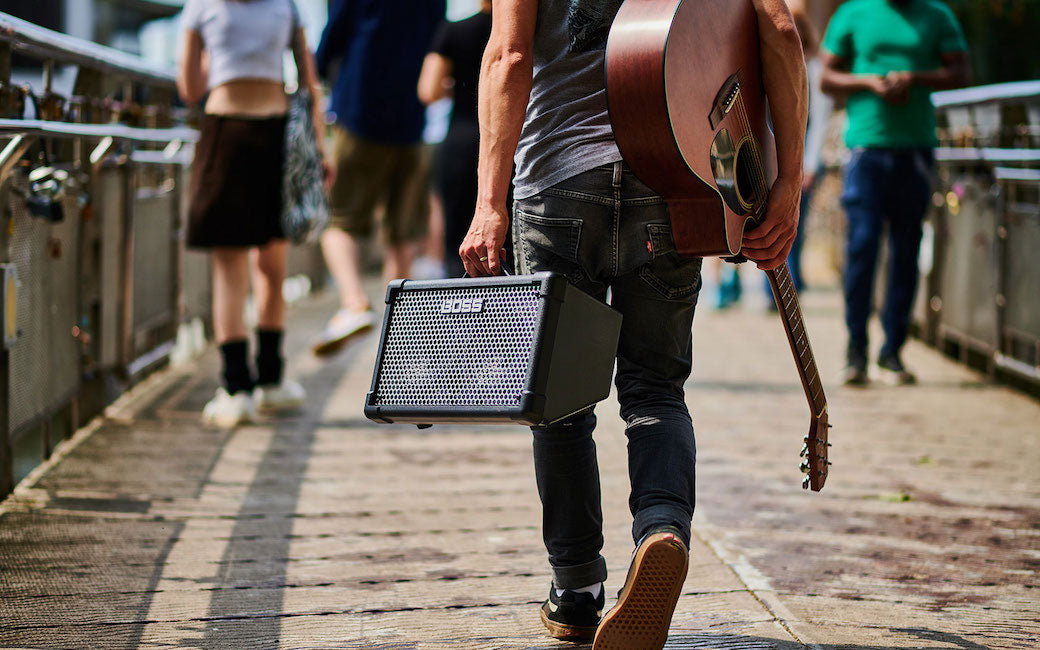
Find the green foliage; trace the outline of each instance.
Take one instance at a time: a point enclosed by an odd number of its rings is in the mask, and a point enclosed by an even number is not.
[[[896,503],[903,502],[907,502],[912,500],[912,496],[905,491],[901,490],[899,492],[893,493],[882,493],[876,496],[877,499],[883,501]]]
[[[1037,45],[1037,33],[1040,26],[1040,0],[945,0],[957,16],[964,30],[969,46],[973,72],[972,85],[980,85],[1040,78],[1040,49]]]

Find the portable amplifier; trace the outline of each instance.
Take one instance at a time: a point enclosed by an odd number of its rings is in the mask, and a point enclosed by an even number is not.
[[[402,422],[424,425],[448,422],[548,424],[596,404],[609,393],[621,322],[621,314],[568,283],[563,275],[545,272],[530,275],[424,281],[395,280],[387,287],[386,308],[371,388],[364,409],[366,417],[383,423]]]

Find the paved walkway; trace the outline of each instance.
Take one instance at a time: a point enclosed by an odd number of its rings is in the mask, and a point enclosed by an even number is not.
[[[30,477],[0,509],[0,646],[34,648],[204,648],[537,649],[585,647],[551,640],[540,627],[536,607],[548,587],[528,433],[517,428],[375,426],[360,415],[370,380],[374,346],[372,337],[328,363],[310,357],[305,343],[333,308],[328,295],[303,301],[293,312],[288,344],[290,367],[313,399],[303,413],[228,432],[200,428],[198,412],[217,384],[214,353],[187,368],[170,370],[145,383],[61,449],[56,459]],[[923,380],[917,387],[848,389],[829,383],[834,467],[821,494],[801,491],[798,453],[809,416],[776,316],[750,309],[720,313],[702,309],[695,327],[695,372],[688,389],[698,435],[698,504],[690,570],[667,648],[864,648],[1040,648],[1040,403],[980,378],[919,344],[910,344],[906,359]],[[630,551],[624,436],[613,398],[602,405],[599,432],[611,597],[624,576]],[[825,378],[837,375],[843,341],[838,295],[821,291],[805,298],[808,324]]]

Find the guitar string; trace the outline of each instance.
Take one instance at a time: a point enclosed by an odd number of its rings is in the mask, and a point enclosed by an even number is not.
[[[791,308],[791,304],[797,307],[797,297],[795,291],[789,293],[791,300],[784,303],[784,309],[794,336],[794,326],[801,326],[802,330],[795,345],[797,355],[802,363],[812,398],[814,410],[822,407],[816,398],[822,393],[822,384],[802,321],[797,315],[800,310]],[[737,105],[737,116],[749,137],[746,144],[752,148],[752,167],[756,184],[756,198],[764,197],[766,185],[761,153],[753,133],[742,98],[738,94]],[[781,279],[785,285],[781,290],[785,294],[794,286],[785,264],[780,271],[773,272],[779,289]],[[799,352],[798,343],[804,342],[804,347]],[[809,357],[808,362],[803,361],[807,352]],[[816,392],[811,391],[815,386]]]
[[[785,300],[784,308],[793,336],[797,338],[795,345],[795,350],[806,377],[806,382],[809,388],[810,398],[814,411],[822,409],[820,397],[823,393],[822,384],[805,330],[803,320],[798,317],[799,309],[792,309],[797,300],[796,294],[792,291],[793,285],[785,264],[781,271],[774,273],[774,280],[785,297],[790,296],[790,300]],[[754,138],[742,99],[738,97],[738,117],[748,135],[747,144],[751,147],[754,176],[757,183],[757,197],[764,197],[766,184],[764,176],[761,153],[756,139]],[[795,327],[800,327],[802,332],[796,332]],[[784,285],[781,290],[781,281]],[[805,358],[808,353],[808,362]]]
[[[808,363],[805,365],[806,377],[811,389],[817,389],[813,394],[814,399],[819,393],[820,386],[818,369],[811,352],[803,321],[799,314],[799,310],[794,308],[794,304],[797,299],[789,273],[785,273],[786,267],[776,274],[778,288],[783,295],[784,311],[790,322],[792,336],[795,340],[796,353],[801,361],[805,363],[805,356],[809,355]],[[814,400],[814,409],[819,406]]]

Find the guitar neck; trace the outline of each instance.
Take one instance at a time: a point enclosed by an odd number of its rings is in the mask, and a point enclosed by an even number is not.
[[[781,317],[783,324],[799,373],[807,399],[814,415],[818,416],[826,410],[827,405],[819,373],[805,328],[797,292],[792,281],[786,262],[775,270],[766,271]]]

